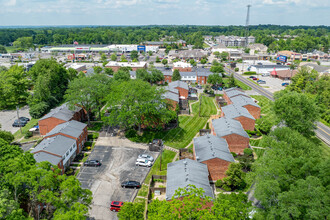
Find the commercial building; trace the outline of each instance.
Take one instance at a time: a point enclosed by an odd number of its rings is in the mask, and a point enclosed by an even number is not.
[[[246,42],[246,38],[245,37],[235,36],[226,36],[223,35],[215,37],[216,42],[220,43],[226,46],[226,47],[230,46],[234,47],[238,46],[239,47],[244,47],[249,44],[254,43],[255,43],[255,37],[251,36],[248,37],[248,42]]]
[[[208,54],[207,52],[199,49],[193,49],[191,50],[170,51],[169,53],[169,57],[174,58],[182,59],[187,60],[193,59],[196,60],[201,60],[202,58],[207,56]]]
[[[174,192],[180,188],[184,188],[184,189],[188,187],[188,185],[193,185],[197,188],[202,188],[204,191],[204,195],[214,199],[214,194],[209,182],[209,175],[207,165],[198,162],[193,160],[188,159],[184,159],[170,163],[168,163],[167,168],[166,194],[166,200],[172,200],[172,198],[176,198]]]
[[[225,117],[220,117],[222,118],[212,120],[210,127],[211,129],[211,134],[218,136],[219,138],[223,138],[227,141],[229,148],[230,152],[234,152],[238,154],[243,154],[244,149],[249,147],[249,136],[243,128],[240,122],[236,120],[227,118]]]
[[[275,69],[276,71],[281,70],[286,70],[290,69],[290,67],[286,65],[252,65],[248,67],[248,71],[253,71],[257,73],[258,74],[268,74],[274,70]]]
[[[210,181],[214,182],[225,177],[226,176],[226,172],[230,164],[235,161],[234,158],[230,152],[228,145],[226,140],[210,134],[194,138],[193,142],[194,146],[193,149],[194,159],[199,162],[207,165],[209,173],[209,177]]]
[[[118,71],[120,67],[128,67],[132,68],[133,71],[136,71],[138,69],[146,69],[147,67],[147,63],[145,62],[122,62],[110,61],[109,63],[105,65],[106,68],[110,68],[115,72],[117,72]]]

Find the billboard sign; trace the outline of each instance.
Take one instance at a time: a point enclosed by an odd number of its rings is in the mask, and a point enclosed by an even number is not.
[[[287,57],[282,55],[279,55],[277,58],[277,60],[283,62],[287,62]]]
[[[137,51],[144,51],[145,53],[146,49],[146,46],[142,45],[138,45],[137,47]]]
[[[76,47],[75,50],[81,50],[88,51],[89,49],[89,47]]]

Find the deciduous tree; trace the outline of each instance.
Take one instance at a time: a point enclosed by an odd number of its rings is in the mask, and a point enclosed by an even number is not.
[[[181,76],[179,71],[180,70],[176,69],[173,71],[172,80],[172,81],[176,81],[181,80]]]

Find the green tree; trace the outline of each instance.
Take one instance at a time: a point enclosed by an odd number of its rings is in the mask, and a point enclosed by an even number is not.
[[[118,81],[129,81],[130,79],[130,74],[128,69],[127,68],[123,68],[121,67],[114,75],[114,79]]]
[[[128,60],[127,60],[125,55],[123,54],[122,53],[120,60],[120,62],[128,62]]]
[[[133,50],[130,55],[130,56],[132,60],[137,59],[138,59],[138,55],[139,57],[138,52],[139,51]]]
[[[0,53],[2,54],[6,54],[7,52],[6,48],[4,46],[0,45]]]
[[[206,64],[207,63],[207,59],[206,58],[202,58],[201,60],[201,64]]]
[[[171,46],[167,46],[165,50],[165,52],[167,55],[172,48]]]
[[[113,61],[117,61],[117,56],[114,52],[111,56],[111,60]]]
[[[99,66],[94,66],[93,69],[96,74],[98,74],[102,72],[103,70],[103,68]]]
[[[136,202],[137,203],[126,202],[121,208],[120,212],[118,213],[118,217],[119,219],[128,220],[126,219],[133,220],[139,220],[144,218],[144,212],[143,214],[144,209],[144,205],[145,204]]]
[[[110,68],[104,68],[104,72],[108,75],[113,75],[114,73],[114,71]]]
[[[107,61],[107,57],[103,52],[101,55],[101,60],[102,62],[106,62]]]
[[[13,42],[13,46],[17,48],[24,48],[24,49],[28,48],[32,48],[33,46],[33,41],[32,37],[22,37],[18,38]]]
[[[216,73],[214,73],[210,75],[209,76],[207,80],[208,83],[214,85],[223,83],[222,82],[222,76],[221,78],[220,74]]]
[[[214,66],[214,64],[210,69],[211,72],[216,73],[223,73],[224,71],[223,66],[221,65]]]
[[[229,53],[227,52],[223,52],[220,54],[221,60],[222,61],[227,61],[229,56]]]
[[[305,135],[310,135],[314,134],[314,130],[315,126],[314,123],[318,120],[320,116],[318,107],[317,107],[313,98],[309,97],[305,94],[301,94],[296,92],[290,92],[282,91],[275,94],[275,98],[274,109],[276,115],[279,120],[284,121],[287,126],[291,128],[300,132]]]
[[[221,187],[228,191],[241,190],[243,190],[246,186],[245,178],[245,174],[242,170],[242,165],[238,163],[231,163],[227,171],[226,172],[226,177],[217,181],[216,185],[219,187]]]
[[[166,64],[168,64],[168,60],[167,59],[163,59],[162,62],[162,63],[165,67]]]
[[[233,74],[231,74],[228,81],[228,86],[229,88],[234,87],[236,87],[236,81]]]
[[[160,63],[161,62],[159,57],[157,55],[156,57],[156,63]]]
[[[7,142],[7,143],[11,143],[14,139],[14,137],[12,133],[8,131],[0,130],[0,139],[1,139]],[[0,127],[1,129],[1,125]]]
[[[77,77],[77,71],[74,69],[73,68],[69,68],[67,72],[68,72],[68,79],[71,80],[72,80]]]
[[[146,126],[157,127],[167,123],[177,115],[166,108],[166,103],[162,96],[164,91],[155,87],[144,81],[138,79],[136,80],[123,81],[114,83],[114,85],[107,98],[107,104],[110,108],[110,115],[104,119],[109,125],[119,125],[124,128],[132,128],[137,127],[141,131],[142,125]]]
[[[181,80],[181,76],[179,71],[180,70],[176,69],[173,71],[172,80],[173,81],[177,81]]]
[[[193,66],[195,66],[193,67],[197,66],[197,62],[193,59],[190,59],[189,63]]]
[[[215,55],[218,59],[220,56],[220,52],[219,51],[215,51],[214,53],[213,51],[213,55]]]

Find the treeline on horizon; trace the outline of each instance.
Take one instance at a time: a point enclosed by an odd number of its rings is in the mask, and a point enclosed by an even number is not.
[[[138,44],[145,41],[159,41],[160,39],[172,37],[171,40],[184,40],[189,44],[193,45],[197,48],[203,48],[203,35],[210,35],[214,36],[223,35],[245,36],[245,26],[195,26],[191,25],[183,26],[171,26],[98,26],[84,27],[80,26],[74,27],[70,26],[66,27],[39,27],[17,28],[6,28],[0,29],[0,45],[8,46],[12,43],[23,38],[22,42],[28,42],[34,46],[55,45],[72,44],[74,40],[82,44]],[[256,37],[256,43],[262,43],[269,47],[271,51],[286,50],[293,50],[299,52],[309,52],[316,49],[328,52],[330,41],[329,37],[330,26],[291,26],[269,25],[257,25],[249,27],[249,35]],[[284,40],[282,39],[278,40],[271,35],[276,35],[285,36],[283,35],[298,36],[294,39]],[[30,45],[21,44],[22,48]]]

